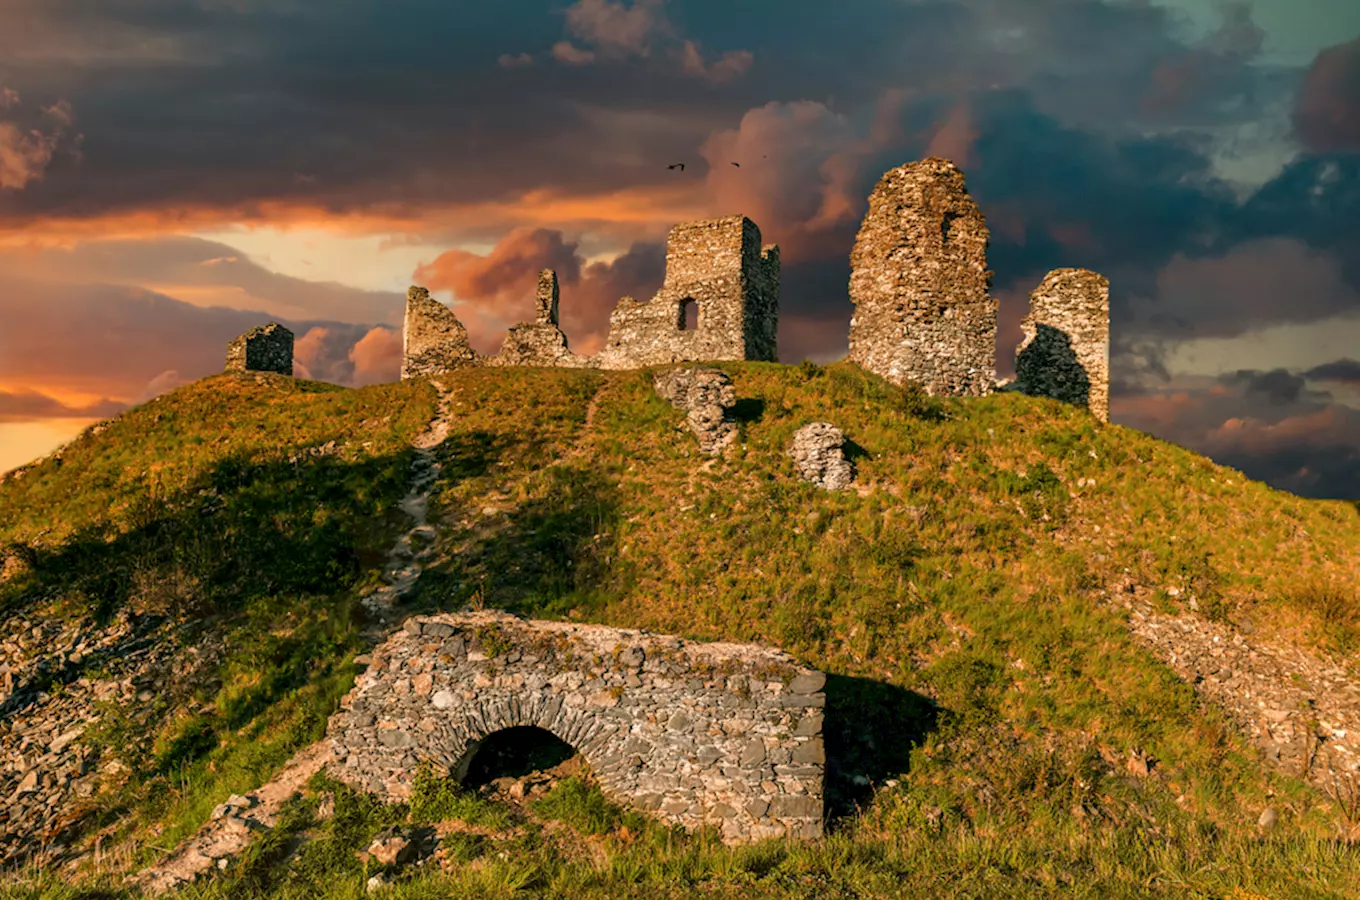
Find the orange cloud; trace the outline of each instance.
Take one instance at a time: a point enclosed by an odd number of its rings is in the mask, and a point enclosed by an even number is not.
[[[61,101],[43,111],[39,118],[44,127],[22,127],[14,121],[0,121],[0,189],[21,190],[31,183],[42,179],[68,129],[74,121],[69,102]],[[18,106],[20,101],[18,91],[4,87],[0,92],[0,110],[9,110]]]
[[[1331,47],[1318,54],[1302,84],[1296,99],[1293,120],[1296,134],[1305,147],[1314,152],[1323,153],[1360,149],[1360,37],[1349,42]]]
[[[399,379],[403,349],[403,337],[398,331],[382,327],[374,327],[349,350],[348,357],[354,365],[353,386],[362,386],[393,381]]]

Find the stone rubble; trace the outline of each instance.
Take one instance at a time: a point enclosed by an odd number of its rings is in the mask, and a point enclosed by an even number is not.
[[[794,466],[799,478],[826,490],[844,490],[852,486],[854,470],[842,451],[846,439],[840,430],[828,422],[815,422],[804,426],[795,433],[787,453],[794,461]]]
[[[1129,607],[1129,625],[1134,635],[1206,698],[1224,708],[1262,752],[1267,765],[1296,777],[1303,777],[1325,792],[1347,782],[1360,787],[1360,682],[1339,665],[1292,647],[1277,646],[1249,636],[1243,629],[1210,621],[1192,611],[1174,616],[1154,611],[1144,591],[1126,582],[1115,593],[1115,601]]]
[[[417,766],[427,763],[459,779],[468,770],[481,739],[506,728],[530,725],[548,730],[581,753],[607,796],[689,828],[713,823],[730,842],[782,836],[812,838],[822,834],[824,755],[821,734],[825,675],[799,666],[780,651],[752,645],[706,644],[630,630],[552,622],[524,621],[502,614],[487,612],[414,617],[371,655],[369,665],[328,726],[336,760],[328,769],[334,776],[389,801],[408,798]]]
[[[87,741],[90,733],[99,726],[103,704],[116,704],[131,717],[163,694],[169,685],[192,683],[221,658],[221,642],[203,638],[184,648],[175,638],[175,629],[161,618],[123,613],[101,629],[88,620],[75,622],[16,614],[5,620],[0,638],[0,809],[0,866],[28,863],[47,868],[78,863],[84,853],[70,843],[93,797],[106,786],[126,776],[128,767]]]
[[[705,366],[691,366],[655,374],[653,383],[656,392],[675,407],[686,411],[688,425],[697,437],[702,452],[709,455],[719,455],[737,436],[737,426],[729,414],[736,403],[736,393],[730,378],[720,370]]]

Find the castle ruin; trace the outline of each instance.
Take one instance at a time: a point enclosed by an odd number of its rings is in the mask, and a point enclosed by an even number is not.
[[[413,286],[408,289],[403,332],[403,358],[400,376],[402,380],[418,377],[427,377],[458,369],[481,364],[479,356],[469,343],[467,330],[448,307],[431,298],[426,288]]]
[[[1109,421],[1109,280],[1087,269],[1065,268],[1051,271],[1030,295],[1030,311],[1022,321],[1023,338],[1017,350],[1015,389],[1030,395],[1050,397],[1088,408],[1102,422]]]
[[[225,372],[266,372],[292,376],[293,370],[294,335],[290,330],[275,321],[266,325],[253,327],[232,341],[227,349]]]
[[[612,314],[605,348],[593,358],[573,355],[558,320],[559,289],[555,271],[546,268],[540,272],[535,322],[513,326],[496,357],[481,357],[468,343],[466,329],[448,307],[431,299],[426,289],[412,286],[407,297],[402,378],[422,377],[469,366],[539,366],[629,369],[682,361],[776,360],[780,261],[777,245],[762,245],[759,228],[746,216],[737,215],[676,225],[669,233],[664,287],[645,303],[624,296]]]
[[[762,245],[759,228],[746,216],[737,215],[676,225],[668,235],[665,278],[662,289],[650,300],[642,303],[625,296],[612,313],[606,346],[597,359],[601,369],[628,369],[683,361],[776,360],[780,262],[777,245]]]
[[[991,275],[985,259],[989,235],[983,215],[967,191],[963,173],[949,160],[933,157],[888,171],[874,189],[851,256],[850,298],[855,307],[849,334],[850,360],[896,384],[918,382],[931,395],[986,395],[995,387],[996,303],[989,295]]]

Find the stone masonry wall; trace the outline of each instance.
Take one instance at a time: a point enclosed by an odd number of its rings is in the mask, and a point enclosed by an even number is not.
[[[963,173],[949,160],[933,157],[889,170],[875,186],[851,256],[850,296],[855,308],[849,334],[850,360],[896,383],[919,382],[930,395],[983,395],[991,392],[995,382],[996,302],[989,297],[990,277],[985,258],[989,235],[983,215],[967,191]]]
[[[560,330],[558,316],[559,288],[555,270],[545,269],[540,272],[536,301],[536,322],[516,325],[510,329],[498,355],[487,362],[491,366],[539,366],[582,367],[589,366],[592,361],[588,358],[578,357],[569,350],[566,335]]]
[[[415,617],[378,649],[327,728],[338,757],[331,770],[336,777],[390,800],[408,797],[415,767],[425,760],[459,778],[466,773],[482,739],[516,725],[542,727],[578,749],[610,798],[687,827],[715,824],[728,843],[782,836],[811,839],[822,834],[824,757],[822,738],[825,675],[798,665],[783,652],[761,646],[707,643],[601,626],[519,620],[497,612]]]
[[[1051,271],[1030,295],[1030,311],[1022,321],[1023,338],[1017,350],[1015,387],[1026,394],[1050,397],[1087,407],[1099,420],[1109,422],[1109,280],[1086,269],[1065,268]]]
[[[229,372],[270,372],[289,376],[293,374],[294,335],[290,330],[274,321],[264,326],[256,326],[234,339],[228,346],[225,370]]]
[[[607,341],[597,360],[602,369],[627,369],[682,361],[735,360],[775,360],[780,266],[777,246],[762,246],[758,226],[742,215],[677,224],[668,236],[665,280],[662,288],[650,301],[640,302],[625,296],[612,313]],[[698,306],[696,327],[685,328],[685,305],[690,301]]]
[[[452,310],[430,297],[428,289],[413,285],[408,291],[403,332],[403,358],[400,378],[428,377],[452,370],[481,364],[481,359],[469,343],[467,331]]]

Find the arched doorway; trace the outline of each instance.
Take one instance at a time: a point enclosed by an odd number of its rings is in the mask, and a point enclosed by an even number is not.
[[[533,782],[549,782],[571,770],[584,770],[584,764],[572,746],[546,730],[535,726],[517,726],[496,731],[475,744],[460,767],[459,778],[465,788],[476,790],[498,783],[505,779]]]

